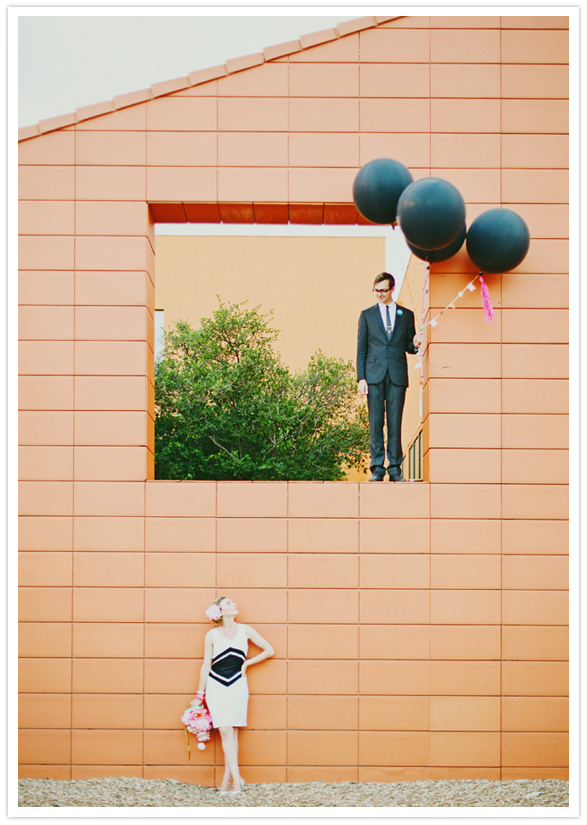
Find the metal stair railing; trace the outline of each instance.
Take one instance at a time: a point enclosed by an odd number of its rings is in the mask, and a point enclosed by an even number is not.
[[[422,429],[420,429],[404,453],[402,464],[402,474],[404,478],[412,480],[423,480],[422,465]]]

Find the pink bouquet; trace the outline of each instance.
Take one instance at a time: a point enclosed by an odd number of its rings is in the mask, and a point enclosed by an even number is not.
[[[211,715],[206,707],[203,703],[195,706],[193,704],[183,713],[181,720],[185,727],[185,731],[188,754],[191,756],[188,731],[196,735],[198,742],[198,749],[205,750],[205,742],[210,740],[210,731],[212,728],[212,722]]]

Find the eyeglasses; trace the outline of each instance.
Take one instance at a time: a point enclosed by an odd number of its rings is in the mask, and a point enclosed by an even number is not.
[[[392,288],[382,289],[378,289],[374,288],[372,291],[377,294],[383,295],[384,294],[392,290],[390,289]]]

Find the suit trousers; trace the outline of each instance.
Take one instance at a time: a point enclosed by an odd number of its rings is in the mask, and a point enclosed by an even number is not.
[[[379,467],[383,468],[385,463],[385,450],[383,429],[385,420],[387,424],[387,445],[388,471],[400,470],[403,457],[401,441],[401,429],[406,387],[393,384],[387,372],[384,379],[381,383],[368,384],[368,403],[370,436],[371,471]]]

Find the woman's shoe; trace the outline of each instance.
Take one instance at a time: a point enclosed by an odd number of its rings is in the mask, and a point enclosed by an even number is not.
[[[241,778],[241,785],[240,790],[236,791],[233,790],[228,793],[231,793],[236,794],[241,792],[244,790],[245,784],[244,779]]]

